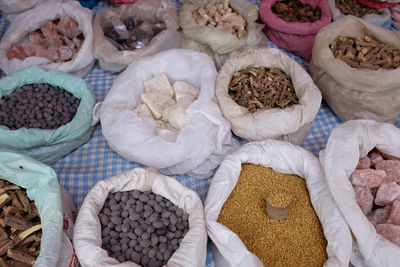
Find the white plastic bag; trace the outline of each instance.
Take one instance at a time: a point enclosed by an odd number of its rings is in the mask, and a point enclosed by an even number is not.
[[[24,69],[31,66],[36,65],[48,69],[56,69],[62,71],[71,73],[81,77],[86,75],[90,70],[94,63],[94,59],[92,51],[93,47],[92,15],[91,10],[82,7],[77,1],[55,2],[50,1],[41,4],[31,10],[19,15],[9,27],[7,31],[1,40],[0,45],[0,69],[6,73],[7,75],[15,71]],[[39,57],[26,57],[23,61],[16,59],[8,60],[7,55],[7,51],[13,43],[21,43],[25,42],[26,37],[29,33],[34,31],[41,27],[46,21],[55,19],[67,15],[74,19],[79,24],[79,28],[84,36],[84,41],[81,48],[74,57],[69,61],[61,63],[55,63],[47,58]]]
[[[181,208],[189,215],[189,230],[186,234],[179,247],[171,257],[166,266],[182,267],[201,266],[205,266],[207,235],[205,224],[202,202],[196,193],[182,185],[174,179],[155,172],[155,171],[137,168],[132,170],[99,182],[89,191],[79,211],[74,230],[74,246],[80,262],[83,267],[90,266],[109,266],[132,267],[138,267],[138,265],[132,262],[119,263],[117,259],[108,257],[107,252],[101,248],[101,226],[98,215],[103,206],[105,201],[110,193],[135,190],[146,191],[150,190],[154,193],[162,196]]]
[[[56,266],[64,267],[62,266],[74,267],[78,267],[78,261],[72,244],[73,236],[74,223],[76,218],[77,213],[72,197],[69,192],[65,190],[63,186],[60,185],[60,190],[62,203],[63,213],[63,224],[62,243],[59,258]]]
[[[210,186],[205,203],[205,212],[208,234],[218,250],[215,260],[218,267],[225,266],[262,267],[263,265],[259,259],[249,251],[237,235],[217,221],[221,209],[236,185],[241,171],[241,164],[249,163],[269,167],[278,172],[286,174],[295,174],[305,179],[310,196],[311,202],[320,221],[328,244],[326,250],[328,255],[328,259],[324,266],[340,266],[347,267],[349,262],[351,247],[351,235],[346,223],[330,194],[323,171],[317,158],[303,148],[285,142],[274,140],[268,140],[261,142],[247,143],[226,158],[218,169]]]
[[[260,48],[256,49],[252,49],[228,60],[221,69],[217,77],[215,88],[215,92],[219,105],[224,116],[230,123],[233,132],[238,136],[251,141],[261,141],[269,138],[285,140],[294,144],[301,144],[311,126],[320,106],[322,97],[318,88],[316,87],[308,73],[297,63],[292,59],[277,49],[271,48]],[[249,112],[248,109],[237,104],[228,93],[229,85],[234,72],[251,66],[258,67],[276,67],[281,69],[291,77],[297,96],[299,100],[299,104],[293,105],[284,109],[275,108],[271,109],[260,110],[254,113]]]
[[[94,57],[99,60],[100,65],[104,71],[117,72],[122,71],[129,64],[141,58],[152,55],[161,51],[180,47],[181,39],[178,29],[179,28],[175,5],[171,2],[166,0],[142,0],[133,4],[120,6],[115,8],[106,8],[98,11],[93,25],[94,37]],[[144,21],[157,23],[161,21],[166,24],[167,29],[157,34],[145,48],[140,49],[119,51],[114,45],[110,43],[104,35],[102,26],[106,23],[116,18],[123,19],[132,16],[136,17]]]
[[[354,244],[364,257],[364,261],[366,265],[372,267],[379,266],[392,267],[399,266],[400,252],[400,247],[377,234],[374,227],[362,212],[355,200],[355,194],[349,178],[351,174],[355,169],[360,157],[364,157],[375,147],[385,153],[395,156],[400,157],[400,129],[391,124],[378,122],[370,120],[356,120],[349,121],[336,127],[331,133],[325,150],[321,151],[319,157],[325,172],[329,188],[336,203],[348,223],[355,238]]]
[[[267,38],[262,31],[263,25],[256,23],[258,16],[258,6],[254,3],[252,3],[247,0],[230,0],[230,7],[240,14],[246,21],[247,36],[239,39],[233,34],[205,26],[201,26],[197,24],[191,14],[201,6],[208,2],[203,0],[192,0],[184,2],[182,5],[179,12],[179,22],[185,38],[198,42],[201,46],[205,46],[200,50],[206,50],[210,49],[214,54],[213,57],[218,67],[222,66],[223,62],[229,57],[231,53],[239,50],[243,51],[253,47],[263,47],[268,46]],[[185,42],[183,48],[189,48],[193,46]],[[217,0],[214,2],[219,3],[224,2],[221,0]]]
[[[210,57],[205,54],[194,51],[179,49],[171,49],[157,54],[153,56],[141,59],[129,65],[127,69],[119,75],[105,99],[100,110],[100,116],[103,134],[111,148],[125,159],[161,169],[164,174],[188,174],[197,178],[208,178],[232,147],[232,137],[229,124],[222,116],[215,99],[214,88],[216,73],[215,67]],[[177,135],[174,142],[164,136],[155,134],[156,123],[154,119],[139,116],[133,109],[141,103],[140,97],[143,91],[143,82],[152,78],[159,73],[165,73],[172,85],[176,81],[185,81],[200,90],[200,96],[186,109],[186,117],[188,121],[181,129]]]
[[[34,201],[40,215],[42,227],[42,234],[40,248],[40,253],[36,261],[34,266],[39,267],[47,267],[58,266],[57,262],[61,253],[62,246],[63,222],[63,213],[60,194],[60,189],[56,174],[53,169],[29,157],[18,154],[6,152],[0,152],[0,178],[25,188],[29,198]]]
[[[364,16],[360,18],[375,25],[380,26],[381,26],[391,20],[391,16],[390,11],[388,8],[382,8],[384,9],[380,9],[377,11],[381,14],[370,14],[364,15]],[[328,3],[331,11],[332,19],[335,21],[343,17],[345,16],[340,12],[341,11],[337,8],[336,7],[335,0],[328,0]]]

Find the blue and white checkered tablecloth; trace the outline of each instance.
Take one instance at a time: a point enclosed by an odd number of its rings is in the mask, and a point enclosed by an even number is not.
[[[79,208],[87,193],[98,181],[103,180],[136,167],[144,167],[143,165],[133,162],[127,161],[111,150],[102,134],[101,125],[98,124],[90,140],[70,154],[55,162],[52,166],[57,173],[60,182],[72,195],[75,203]],[[331,111],[325,102],[323,102],[315,119],[313,125],[301,146],[310,151],[317,156],[320,150],[325,148],[326,143],[331,131],[340,121],[338,117]],[[105,72],[96,64],[90,72],[84,78],[94,89],[97,101],[103,101],[107,93],[111,88],[113,83],[117,76]],[[179,182],[197,192],[204,202],[212,178],[201,180],[197,180],[186,175],[184,176],[175,176]],[[2,37],[8,28],[8,24],[0,16],[0,37]],[[102,0],[94,7],[93,12],[97,10],[111,5],[106,1]],[[304,60],[290,53],[285,51],[288,55],[296,60],[300,64],[307,69],[307,65]],[[210,250],[208,250],[207,257],[206,266],[214,266]],[[170,0],[176,3],[177,9],[179,9],[179,4],[177,0]],[[400,127],[400,118],[395,123],[397,127]],[[248,0],[259,4],[260,0]],[[272,47],[276,47],[273,43],[269,42]]]

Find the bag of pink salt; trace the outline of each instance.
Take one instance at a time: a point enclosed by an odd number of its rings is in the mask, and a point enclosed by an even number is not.
[[[389,161],[381,155],[386,154],[396,157],[400,157],[400,129],[392,124],[367,120],[350,120],[334,128],[329,138],[325,149],[320,152],[319,157],[327,179],[328,186],[336,204],[345,218],[354,236],[353,251],[351,262],[355,265],[363,264],[367,266],[399,266],[400,248],[396,238],[388,239],[391,234],[394,238],[399,231],[396,225],[387,223],[387,218],[397,216],[396,210],[392,213],[389,207],[374,206],[373,211],[369,210],[367,193],[361,194],[358,186],[352,186],[355,180],[352,174],[361,170],[356,168],[361,158],[366,157],[370,151],[376,147],[380,152],[374,151],[370,154],[370,160],[371,166],[382,165],[381,161]],[[391,200],[384,198],[381,194],[388,184],[379,185],[374,204],[378,203],[389,206],[393,204],[397,197],[391,196]],[[377,178],[367,178],[366,183],[377,184]],[[377,187],[369,188],[372,196]]]

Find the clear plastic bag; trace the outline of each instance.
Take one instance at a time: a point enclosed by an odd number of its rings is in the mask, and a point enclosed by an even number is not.
[[[98,11],[93,25],[94,35],[94,57],[99,60],[100,65],[104,71],[117,72],[122,71],[129,64],[141,58],[149,56],[168,49],[179,48],[181,42],[181,38],[178,30],[179,26],[175,7],[172,2],[164,0],[142,0],[130,5],[124,5],[114,8],[106,8]],[[106,23],[110,23],[114,19],[118,19],[122,20],[129,17],[136,17],[143,21],[154,23],[161,21],[166,24],[167,29],[162,31],[152,38],[150,42],[146,47],[134,50],[129,50],[119,51],[104,35],[103,27]]]

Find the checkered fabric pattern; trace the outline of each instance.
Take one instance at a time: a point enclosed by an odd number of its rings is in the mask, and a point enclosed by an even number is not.
[[[87,193],[98,181],[103,180],[136,167],[146,167],[137,163],[127,161],[111,150],[102,134],[100,123],[96,128],[90,140],[85,144],[51,165],[57,173],[60,183],[72,194],[75,204],[79,207],[82,203]],[[319,111],[309,132],[301,146],[310,151],[317,156],[320,150],[325,148],[326,143],[332,129],[341,122],[339,119],[329,108],[325,102],[323,102]],[[96,64],[87,76],[83,77],[94,89],[97,101],[103,101],[107,93],[111,88],[113,83],[117,76],[105,72]],[[204,201],[212,178],[201,180],[197,180],[186,175],[184,176],[175,176],[179,182],[197,192],[201,199]],[[0,16],[0,37],[2,37],[8,28],[8,24]],[[297,62],[307,69],[307,64],[303,59],[288,52],[284,51]],[[112,5],[105,1],[100,1],[93,9],[94,14],[99,9]],[[208,250],[207,257],[206,266],[214,266],[210,250]],[[180,5],[178,0],[172,0],[176,5],[178,10]],[[396,126],[400,128],[400,119],[396,121]],[[260,0],[248,0],[259,4]],[[273,43],[269,42],[272,47],[276,47]],[[1,72],[0,76],[5,76]]]

